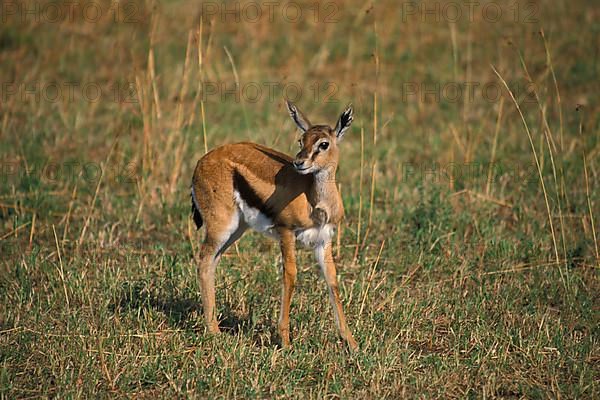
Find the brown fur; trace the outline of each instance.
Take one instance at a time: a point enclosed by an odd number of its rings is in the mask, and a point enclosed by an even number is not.
[[[346,130],[352,120],[352,110],[348,109],[342,116],[346,115],[348,120],[339,122],[335,129],[323,125],[313,126],[293,105],[288,104],[293,119],[304,132],[301,140],[302,148],[295,159],[278,151],[253,143],[240,143],[224,145],[209,152],[198,161],[192,181],[192,207],[194,219],[199,228],[203,221],[206,227],[206,236],[199,253],[200,278],[205,320],[210,332],[219,332],[215,311],[214,290],[214,271],[221,254],[243,234],[248,225],[241,214],[235,192],[250,208],[258,210],[273,223],[272,229],[280,241],[284,267],[282,301],[279,329],[283,345],[289,345],[289,311],[296,275],[295,244],[297,232],[313,228],[320,230],[325,224],[337,224],[343,217],[343,205],[335,181],[335,176],[339,156],[337,143],[342,134],[335,134]],[[323,254],[321,260],[334,311],[334,315],[341,335],[354,350],[357,346],[346,324],[340,301],[330,242],[322,244]],[[317,146],[324,141],[330,146],[325,151]],[[302,173],[299,166],[310,168],[311,173]]]

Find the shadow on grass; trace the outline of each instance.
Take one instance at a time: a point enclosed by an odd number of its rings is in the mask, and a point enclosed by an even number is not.
[[[259,347],[281,347],[281,341],[274,323],[262,323],[253,321],[251,317],[253,313],[251,309],[246,315],[241,316],[236,312],[236,308],[230,303],[226,303],[223,307],[219,307],[222,311],[220,315],[219,326],[222,332],[229,334],[233,336],[239,335],[250,338],[251,337],[255,345]]]
[[[170,324],[177,327],[186,328],[192,328],[198,323],[196,313],[201,311],[201,302],[192,296],[177,294],[174,289],[166,288],[159,288],[146,281],[138,281],[136,282],[124,282],[111,308],[112,312],[123,311],[129,311],[152,310],[160,312],[167,316]]]
[[[158,311],[166,316],[170,325],[179,328],[196,331],[204,329],[202,305],[199,295],[187,294],[178,294],[174,289],[166,288],[159,288],[146,281],[124,282],[121,289],[110,308],[112,312],[138,312],[142,310],[152,311]],[[220,306],[219,326],[222,332],[233,336],[240,335],[253,338],[255,345],[271,347],[281,345],[278,333],[273,324],[263,324],[252,321],[252,311],[243,316],[236,312],[236,305],[229,303]]]

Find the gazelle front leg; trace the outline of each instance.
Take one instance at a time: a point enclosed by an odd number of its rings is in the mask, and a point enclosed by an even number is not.
[[[290,334],[289,321],[289,316],[291,300],[295,285],[297,272],[295,249],[295,236],[292,230],[282,228],[279,232],[282,257],[283,270],[282,277],[283,283],[281,303],[280,317],[278,325],[282,346],[287,347],[290,345],[289,332]]]
[[[331,241],[322,245],[317,246],[315,253],[317,259],[322,269],[329,291],[329,297],[333,310],[335,322],[341,336],[346,342],[351,350],[357,350],[358,346],[350,330],[347,325],[340,298],[335,264],[333,258]]]

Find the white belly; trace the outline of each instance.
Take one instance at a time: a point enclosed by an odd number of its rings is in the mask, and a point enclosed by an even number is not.
[[[277,233],[274,228],[274,223],[265,215],[255,208],[251,207],[243,200],[238,192],[234,190],[234,195],[235,201],[240,211],[241,216],[248,226],[254,230],[274,238],[278,237]]]
[[[274,238],[278,238],[273,221],[257,209],[249,206],[241,197],[239,193],[235,190],[234,195],[235,201],[240,211],[241,217],[249,227],[258,232]],[[322,246],[330,241],[334,231],[334,227],[331,223],[322,227],[318,227],[303,229],[299,229],[295,231],[296,239],[304,246],[312,248]]]

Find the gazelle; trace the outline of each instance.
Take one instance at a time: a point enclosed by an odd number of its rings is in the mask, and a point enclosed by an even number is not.
[[[341,304],[331,242],[334,227],[342,218],[344,213],[343,204],[335,182],[335,176],[339,158],[338,144],[353,121],[353,111],[350,106],[342,113],[334,129],[326,125],[313,125],[295,105],[287,102],[289,113],[302,134],[299,142],[301,149],[294,158],[258,144],[248,142],[224,145],[209,152],[198,161],[193,177],[191,192],[193,218],[198,229],[204,224],[206,228],[206,235],[200,249],[198,258],[204,317],[208,331],[214,333],[219,332],[215,308],[215,269],[222,254],[249,228],[276,238],[280,241],[283,263],[283,287],[278,328],[283,346],[289,346],[289,310],[297,272],[295,254],[296,240],[312,248],[326,280],[337,327],[341,336],[353,351],[358,347],[348,327]]]

